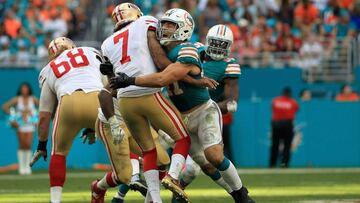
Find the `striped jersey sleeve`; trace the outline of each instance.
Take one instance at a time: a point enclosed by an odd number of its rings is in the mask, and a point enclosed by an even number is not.
[[[241,71],[239,63],[233,58],[231,58],[227,60],[227,66],[225,70],[225,76],[224,76],[225,78],[228,77],[238,78],[241,74]]]
[[[145,24],[145,26],[149,29],[147,30],[151,30],[156,31],[158,20],[155,18],[151,16],[144,16],[142,17],[141,17]]]
[[[181,63],[186,64],[193,64],[198,66],[201,67],[200,59],[199,56],[198,51],[196,47],[190,44],[185,46],[184,46],[179,50],[177,60],[178,61]]]

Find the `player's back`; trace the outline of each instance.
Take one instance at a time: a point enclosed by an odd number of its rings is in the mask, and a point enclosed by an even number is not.
[[[150,16],[143,16],[116,32],[105,40],[102,46],[103,55],[109,58],[110,62],[113,64],[115,73],[122,72],[133,77],[144,75],[146,75],[157,72],[157,70],[150,53],[147,42],[147,33],[148,29],[155,29],[157,25],[157,19]],[[146,87],[130,86],[130,87],[119,89],[118,96],[123,97],[132,97],[150,94],[161,91],[159,88],[150,88]]]
[[[103,86],[101,79],[101,74],[99,70],[100,61],[96,56],[100,54],[96,49],[89,47],[77,47],[70,50],[66,50],[48,64],[41,73],[40,77],[46,78],[46,81],[49,85],[53,92],[55,92],[59,100],[63,95],[71,95],[74,91],[82,89],[85,92],[99,91]]]

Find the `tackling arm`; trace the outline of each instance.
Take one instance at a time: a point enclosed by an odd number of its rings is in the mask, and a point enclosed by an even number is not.
[[[139,86],[148,87],[163,87],[168,85],[179,80],[181,80],[189,73],[193,71],[199,70],[199,69],[196,65],[190,64],[182,64],[177,62],[170,65],[164,70],[162,72],[141,76],[135,78],[135,85]]]
[[[239,95],[239,90],[238,79],[236,78],[226,78],[224,81],[224,100],[223,100],[217,103],[223,113],[231,112],[235,112],[237,109],[237,102]]]

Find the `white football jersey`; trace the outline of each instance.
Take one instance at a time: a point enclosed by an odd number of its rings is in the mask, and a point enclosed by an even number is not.
[[[102,77],[99,68],[101,61],[97,58],[100,54],[96,49],[89,47],[77,47],[70,50],[66,50],[55,59],[50,62],[42,70],[39,75],[39,83],[41,88],[44,82],[47,82],[50,88],[57,95],[58,101],[64,95],[68,95],[72,94],[76,90],[80,89],[87,93],[94,91],[99,91],[103,88]]]
[[[114,98],[113,97],[114,110],[114,114],[118,120],[119,121],[122,123],[124,122],[119,110],[119,106],[118,101]],[[101,109],[102,108],[98,108],[98,116],[99,120],[105,123],[109,123],[108,122]]]
[[[157,72],[156,68],[150,53],[147,40],[147,33],[148,29],[156,29],[157,23],[157,19],[150,16],[143,16],[113,34],[104,41],[101,48],[104,56],[108,57],[110,61],[113,65],[115,74],[121,72],[122,72],[132,77],[151,74]],[[118,97],[133,97],[152,94],[160,91],[160,88],[153,88],[134,86],[118,89]]]

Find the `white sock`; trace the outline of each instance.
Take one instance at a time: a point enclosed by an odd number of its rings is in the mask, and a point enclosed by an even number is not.
[[[215,181],[219,186],[223,188],[229,193],[233,192],[232,188],[227,184],[223,178],[222,176],[221,178]]]
[[[17,151],[18,163],[18,170],[20,175],[24,175],[25,173],[25,155],[24,150],[21,150],[21,149]]]
[[[135,159],[131,159],[132,171],[132,175],[139,174],[140,172],[140,167],[139,160]]]
[[[168,174],[173,178],[177,180],[179,179],[179,176],[184,164],[185,164],[185,158],[180,154],[173,154],[171,158],[171,163]]]
[[[108,172],[99,182],[98,180],[97,187],[103,190],[105,190],[111,187],[112,186],[108,185],[106,178],[107,178]],[[111,176],[114,182],[116,182],[115,179],[116,181],[115,174],[113,173],[111,173]]]
[[[58,186],[53,186],[55,187],[51,187],[50,190],[51,199],[51,203],[60,203],[61,201],[62,187]]]
[[[25,159],[24,164],[25,162],[25,168],[24,166],[25,170],[25,174],[30,175],[32,171],[31,170],[30,164],[29,166],[31,159],[32,155],[32,151],[30,150],[24,150],[25,154]]]
[[[186,166],[183,171],[182,169],[181,175],[181,179],[180,183],[184,186],[186,186],[188,185],[197,177],[201,170],[200,166],[196,163],[193,160],[190,156],[187,156],[186,161]]]
[[[134,174],[133,176],[132,174],[131,181],[131,182],[135,182],[140,180],[140,175],[138,174]]]
[[[160,195],[160,186],[159,175],[159,171],[157,170],[149,170],[143,173],[148,187],[148,191],[150,194],[153,201],[153,203],[162,203],[162,201]]]
[[[151,195],[148,190],[144,203],[150,203],[152,200]]]
[[[124,197],[124,193],[123,195],[121,192],[116,192],[115,196],[114,197],[118,199],[122,199],[123,201]]]
[[[230,164],[229,166],[226,170],[222,171],[220,171],[221,175],[226,183],[231,187],[231,189],[235,191],[241,189],[242,185],[242,182],[239,176],[235,167],[230,160]]]

